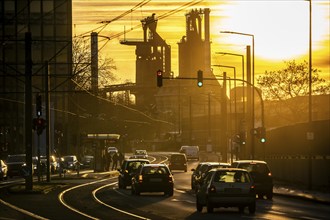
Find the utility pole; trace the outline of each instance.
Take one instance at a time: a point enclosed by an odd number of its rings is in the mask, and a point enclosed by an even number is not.
[[[247,125],[247,143],[245,151],[246,158],[249,159],[254,159],[254,138],[251,134],[250,130],[254,128],[254,123],[253,110],[252,105],[253,107],[252,97],[254,88],[250,86],[253,85],[251,81],[251,50],[250,45],[246,46],[247,72],[247,84],[248,82],[247,89],[247,119],[249,119]]]
[[[46,176],[47,182],[50,182],[50,169],[51,171],[50,164],[50,116],[49,97],[49,66],[48,61],[45,61],[44,65],[45,67],[45,98],[46,124],[46,131],[45,129],[46,137],[46,156],[47,160],[46,169],[47,167]]]
[[[25,189],[28,190],[32,190],[33,186],[32,165],[32,50],[31,45],[32,39],[31,32],[26,32],[25,35],[25,141],[26,161],[26,165],[27,169],[25,183]]]
[[[226,76],[227,78],[226,72],[223,72],[223,83],[222,94],[221,103],[222,127],[220,137],[220,142],[222,150],[222,162],[227,162],[227,97],[226,93],[227,89],[226,82]]]

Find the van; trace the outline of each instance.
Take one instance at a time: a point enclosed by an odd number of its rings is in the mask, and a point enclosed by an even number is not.
[[[179,151],[180,153],[184,153],[186,155],[187,159],[195,159],[199,160],[199,147],[197,146],[189,146],[185,145],[187,146],[181,146],[180,150]]]
[[[173,153],[170,158],[169,163],[169,167],[171,171],[174,170],[184,170],[184,172],[187,172],[187,159],[185,154],[181,153]]]

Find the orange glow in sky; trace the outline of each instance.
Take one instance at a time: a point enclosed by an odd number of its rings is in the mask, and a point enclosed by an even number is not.
[[[105,36],[113,36],[125,30],[127,31],[140,24],[140,20],[154,13],[158,16],[162,15],[174,9],[183,8],[182,6],[190,2],[196,4],[158,21],[157,31],[160,35],[172,47],[172,71],[177,74],[178,51],[177,44],[185,33],[185,13],[197,8],[211,8],[210,20],[212,64],[217,64],[237,66],[237,71],[241,71],[241,60],[232,56],[221,56],[216,52],[225,52],[245,55],[245,45],[251,45],[251,37],[233,34],[224,34],[219,31],[231,31],[250,34],[254,35],[255,45],[255,75],[270,71],[281,69],[285,61],[294,60],[298,61],[309,60],[309,1],[303,0],[287,0],[283,1],[273,0],[215,0],[195,1],[175,0],[177,1],[159,0],[144,1],[132,0],[123,1],[113,0],[99,0],[95,1],[83,0],[73,0],[73,12],[74,34],[78,35],[84,33],[90,34],[92,30],[101,26],[99,22],[111,20],[129,10],[141,2],[149,2],[126,15],[126,16],[107,25],[99,34]],[[326,0],[312,0],[312,49],[313,67],[321,70],[320,76],[330,81],[330,2]],[[113,58],[118,69],[116,73],[121,83],[127,80],[135,82],[135,46],[120,45],[119,40],[124,39],[143,39],[142,28],[138,28],[116,38],[110,40],[101,52],[105,56]],[[99,38],[99,47],[108,40]]]

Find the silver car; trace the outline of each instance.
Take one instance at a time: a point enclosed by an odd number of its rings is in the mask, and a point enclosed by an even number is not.
[[[207,212],[212,213],[214,208],[223,207],[238,207],[240,212],[244,212],[244,208],[248,206],[249,212],[251,214],[255,213],[256,207],[256,197],[254,185],[253,180],[250,175],[247,171],[243,169],[233,168],[217,168],[209,171],[205,177],[200,187],[197,192],[196,197],[196,205],[197,211],[201,212],[204,206],[208,207],[207,208]]]

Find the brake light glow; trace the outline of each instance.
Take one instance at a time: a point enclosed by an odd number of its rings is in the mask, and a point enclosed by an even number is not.
[[[271,171],[270,173],[269,171],[268,176],[272,176]]]

